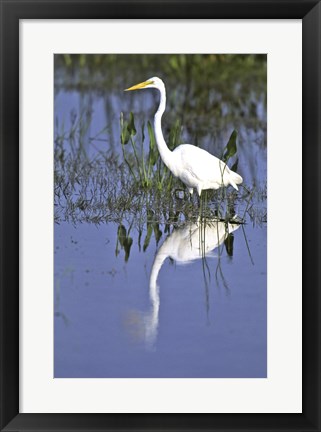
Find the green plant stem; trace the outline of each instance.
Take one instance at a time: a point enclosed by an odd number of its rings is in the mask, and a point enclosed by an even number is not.
[[[137,181],[134,171],[133,171],[131,166],[129,162],[126,157],[124,146],[123,142],[122,145],[122,151],[124,160],[128,167],[135,181]]]
[[[134,154],[137,164],[140,177],[141,183],[143,183],[143,179],[142,172],[140,165],[139,159],[138,157],[135,143],[131,135],[130,139],[134,153]]]

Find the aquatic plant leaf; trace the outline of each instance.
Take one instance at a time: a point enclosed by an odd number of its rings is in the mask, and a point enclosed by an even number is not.
[[[124,247],[124,246],[126,239],[127,233],[126,229],[123,225],[119,225],[117,234],[118,240],[121,246]]]
[[[147,233],[144,241],[143,250],[145,252],[149,245],[153,230],[153,228],[151,224],[148,224]]]
[[[156,146],[156,142],[154,132],[150,122],[148,121],[147,125],[149,138],[149,156],[148,154],[149,163],[151,166],[155,166],[159,158],[159,155],[158,150]]]
[[[159,158],[159,154],[157,149],[155,148],[154,150],[150,150],[149,154],[148,158],[149,156],[149,161],[150,165],[155,166],[155,165],[157,162]]]
[[[137,132],[135,126],[134,120],[134,116],[132,112],[130,112],[130,117],[129,122],[127,126],[127,129],[130,135],[131,136],[135,136]]]
[[[141,252],[141,242],[142,230],[140,229],[139,228],[138,241],[139,252]]]
[[[233,256],[234,238],[234,234],[232,233],[230,233],[225,240],[224,243],[227,254],[232,257]]]
[[[115,251],[115,256],[117,257],[119,254],[120,249],[119,248],[119,241],[117,237],[117,239]]]
[[[125,145],[129,142],[130,136],[128,129],[128,123],[125,121],[124,120],[123,114],[121,111],[120,118],[120,123],[121,135],[120,137],[122,146],[123,145]]]
[[[145,122],[143,122],[141,128],[142,139],[142,143],[144,143],[145,137]]]
[[[150,121],[148,121],[147,126],[148,132],[150,143],[149,145],[152,150],[155,148],[155,144],[156,144],[154,132],[151,124]]]
[[[154,224],[154,233],[156,241],[157,246],[158,244],[160,239],[162,235],[162,232],[159,227],[159,224]]]
[[[129,258],[130,254],[130,250],[133,242],[132,238],[128,236],[127,231],[124,225],[119,225],[117,233],[117,240],[116,250],[115,252],[117,257],[119,253],[118,243],[121,247],[125,252],[125,261],[127,262]]]
[[[224,150],[223,159],[224,162],[227,162],[230,158],[236,154],[237,150],[236,140],[237,138],[237,132],[238,131],[234,130],[231,135],[227,144]]]
[[[231,170],[236,172],[238,167],[238,161],[240,160],[236,159],[235,163],[232,165]]]
[[[169,136],[169,143],[168,145],[171,150],[172,150],[177,147],[180,143],[181,127],[180,121],[178,120],[177,119],[173,127],[171,128]]]
[[[125,262],[127,262],[129,258],[130,254],[130,250],[133,242],[133,239],[131,237],[127,237],[129,238],[126,238],[124,245],[125,255]]]

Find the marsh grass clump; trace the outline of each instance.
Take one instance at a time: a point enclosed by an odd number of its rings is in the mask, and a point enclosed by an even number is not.
[[[120,139],[122,147],[122,152],[124,161],[127,166],[134,181],[139,183],[140,187],[145,190],[156,189],[160,191],[166,190],[170,192],[172,186],[182,189],[183,185],[178,179],[174,179],[167,167],[163,164],[159,154],[153,129],[149,120],[146,125],[143,121],[140,130],[140,136],[138,136],[135,124],[134,114],[130,111],[129,120],[125,120],[122,112],[120,115]],[[181,132],[181,125],[179,121],[176,121],[169,134],[169,142],[168,146],[172,151],[180,144]]]

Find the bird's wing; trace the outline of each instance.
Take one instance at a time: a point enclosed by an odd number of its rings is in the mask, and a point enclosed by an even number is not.
[[[175,152],[180,160],[180,164],[183,169],[188,171],[192,176],[201,181],[212,182],[220,182],[223,174],[228,173],[230,171],[227,165],[219,159],[208,152],[195,146],[187,144],[183,144],[175,149],[174,153]]]

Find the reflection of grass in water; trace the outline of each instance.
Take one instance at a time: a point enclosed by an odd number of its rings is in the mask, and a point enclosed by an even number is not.
[[[217,285],[220,286],[220,281],[218,276],[220,275],[222,283],[228,293],[229,291],[228,284],[224,276],[221,266],[221,257],[223,253],[224,247],[228,256],[233,257],[233,232],[229,230],[229,223],[233,223],[233,219],[223,221],[217,218],[216,223],[216,233],[218,241],[217,250],[217,264],[215,273]],[[213,224],[213,219],[209,219],[202,217],[199,223],[199,229],[200,247],[202,262],[202,267],[205,290],[206,290],[206,298],[207,310],[208,312],[209,299],[209,295],[208,288],[210,284],[211,278],[211,272],[210,267],[207,261],[207,255],[206,246],[207,242],[206,235],[206,229],[207,225]],[[219,232],[219,223],[224,223],[225,231],[223,235]],[[243,224],[239,221],[234,220],[235,225]]]
[[[218,289],[222,284],[227,295],[230,295],[230,289],[228,280],[223,271],[222,264],[222,258],[225,250],[228,257],[232,259],[234,252],[234,234],[233,232],[237,226],[241,226],[249,258],[253,266],[254,263],[244,228],[244,223],[235,222],[233,227],[233,223],[231,220],[221,221],[201,217],[199,220],[199,246],[201,254],[203,279],[205,292],[205,303],[207,322],[209,325],[210,297],[210,291],[209,289],[211,281],[211,266],[208,261],[208,250],[206,249],[207,241],[207,232],[206,227],[214,223],[216,223],[216,232],[218,243],[216,250],[217,253],[216,258],[215,279]],[[225,232],[220,232],[219,227],[219,223],[224,223]]]

